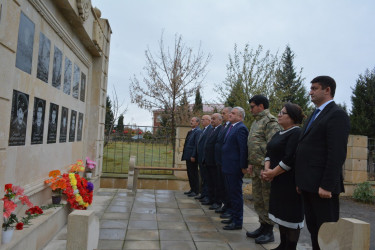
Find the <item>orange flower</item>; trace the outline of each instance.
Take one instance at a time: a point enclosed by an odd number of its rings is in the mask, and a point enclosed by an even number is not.
[[[51,177],[55,178],[61,175],[61,172],[58,170],[54,170],[49,172],[49,177]]]

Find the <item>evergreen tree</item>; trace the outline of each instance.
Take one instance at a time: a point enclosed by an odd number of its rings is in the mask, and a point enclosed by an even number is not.
[[[303,84],[304,78],[301,77],[302,71],[302,67],[298,74],[296,71],[293,62],[295,56],[288,44],[281,58],[281,63],[279,68],[276,72],[276,81],[275,85],[276,95],[278,96],[282,103],[291,102],[297,104],[306,112],[308,111],[309,107],[309,97],[306,89]]]
[[[184,92],[183,96],[180,101],[178,106],[177,119],[177,125],[189,125],[190,123],[191,114],[190,113],[188,100],[186,92]]]
[[[196,91],[195,102],[193,110],[194,115],[201,115],[203,112],[203,107],[202,98],[200,93],[200,89],[198,87]]]
[[[106,98],[106,108],[105,125],[105,130],[109,131],[108,130],[113,126],[114,120],[114,115],[112,109],[112,103],[108,95]]]
[[[118,121],[116,129],[117,132],[122,134],[124,130],[124,116],[121,114],[118,119]]]
[[[375,137],[375,79],[375,67],[372,71],[366,70],[364,74],[360,75],[354,88],[353,89],[353,93],[351,97],[352,105],[352,109],[350,118],[351,122],[351,133],[354,134],[364,135],[370,137]]]

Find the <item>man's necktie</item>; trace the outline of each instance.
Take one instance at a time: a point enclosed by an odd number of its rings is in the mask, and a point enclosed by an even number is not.
[[[317,115],[320,111],[320,109],[319,108],[315,109],[315,110],[307,126],[305,130],[305,134],[307,130],[308,130],[312,123],[315,119]]]
[[[227,132],[225,136],[226,139],[227,137],[233,126],[234,125],[230,125],[230,127],[229,127]]]

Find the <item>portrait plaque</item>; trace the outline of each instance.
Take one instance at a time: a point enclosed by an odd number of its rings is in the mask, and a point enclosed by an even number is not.
[[[77,117],[77,111],[72,110],[71,113],[70,125],[69,130],[69,142],[74,142],[75,138],[76,127]]]
[[[66,142],[67,138],[67,134],[68,120],[68,108],[64,107],[62,107],[61,115],[60,132],[59,142],[61,143]]]
[[[80,74],[80,68],[75,64],[74,63],[74,68],[73,81],[72,96],[77,99],[78,99],[79,94],[79,90]]]
[[[46,83],[48,83],[49,68],[50,56],[50,51],[51,43],[49,39],[42,33],[40,33],[39,44],[38,62],[37,71],[37,78],[38,78]]]
[[[59,107],[57,104],[51,103],[50,102],[49,118],[48,127],[47,144],[52,143],[56,143],[57,133],[57,125],[58,119]]]
[[[32,127],[31,140],[31,144],[42,144],[43,142],[43,137],[45,114],[46,101],[36,97],[34,98],[33,119]]]
[[[81,141],[82,139],[83,123],[83,113],[79,113],[78,119],[77,134],[77,141]]]
[[[86,75],[83,73],[81,73],[81,83],[80,96],[80,100],[83,102],[85,102],[85,96],[86,80]]]
[[[32,65],[33,47],[34,40],[35,24],[21,11],[20,19],[20,23],[18,33],[17,49],[16,56],[16,67],[25,72],[31,74]]]
[[[63,92],[69,95],[70,95],[71,90],[72,72],[72,63],[66,56],[65,58],[65,62],[64,77],[64,81]]]
[[[23,93],[16,90],[13,90],[12,106],[11,111],[10,123],[9,142],[8,146],[16,146],[25,145],[26,134],[27,122],[28,113],[29,95]]]
[[[60,89],[61,85],[61,81],[62,63],[62,53],[60,49],[58,49],[55,45],[54,50],[53,67],[52,82],[52,86],[57,87],[55,88]]]

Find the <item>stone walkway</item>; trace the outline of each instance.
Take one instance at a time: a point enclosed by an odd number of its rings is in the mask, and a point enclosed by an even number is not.
[[[138,190],[136,194],[124,189],[99,189],[90,208],[95,211],[100,219],[100,233],[98,249],[169,249],[173,250],[194,249],[200,249],[204,250],[211,249],[272,249],[278,245],[279,234],[275,228],[275,243],[264,245],[256,245],[254,240],[246,237],[246,230],[254,230],[259,226],[257,216],[254,211],[244,205],[244,222],[242,230],[228,231],[222,229],[223,225],[219,215],[193,198],[188,198],[182,191],[160,190]],[[66,250],[66,226],[43,250]],[[312,249],[299,245],[297,249]]]

